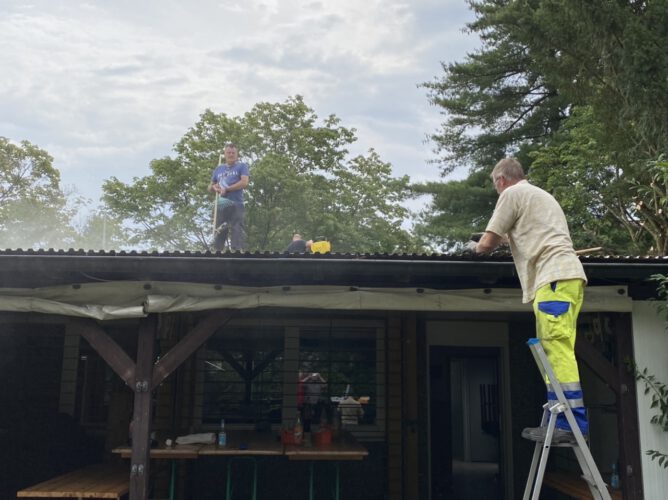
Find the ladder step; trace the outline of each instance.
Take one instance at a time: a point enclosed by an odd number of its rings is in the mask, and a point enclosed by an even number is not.
[[[523,438],[536,442],[545,442],[546,439],[547,427],[536,427],[534,428],[525,428],[521,434]],[[575,438],[572,432],[559,429],[555,429],[552,437],[551,444],[562,444],[577,445]]]

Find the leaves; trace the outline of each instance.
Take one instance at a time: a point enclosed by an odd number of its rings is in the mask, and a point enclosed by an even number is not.
[[[0,137],[0,246],[7,248],[46,248],[53,247],[58,248],[69,247],[74,241],[75,231],[70,222],[83,201],[76,197],[70,198],[60,185],[60,174],[53,166],[53,158],[45,151],[27,141],[17,144],[4,137]]]
[[[136,246],[148,246],[163,249],[209,249],[213,198],[207,191],[212,171],[225,144],[231,141],[238,146],[242,161],[250,162],[250,184],[244,194],[246,205],[246,228],[249,250],[281,251],[286,248],[294,232],[299,232],[309,239],[321,235],[329,238],[335,252],[353,252],[396,251],[410,247],[413,243],[408,232],[401,227],[408,211],[400,205],[410,194],[407,177],[393,178],[390,164],[382,162],[375,150],[348,160],[348,148],[356,139],[353,130],[341,126],[339,119],[332,115],[322,120],[297,96],[280,103],[258,103],[242,116],[234,117],[206,110],[175,146],[176,156],[151,161],[151,174],[126,184],[112,177],[104,185],[104,199],[111,214],[127,221],[132,243]]]
[[[660,255],[667,254],[666,238],[665,179],[653,180],[657,169],[668,151],[668,76],[668,4],[664,2],[623,2],[563,0],[528,0],[513,2],[490,0],[468,1],[477,18],[467,28],[481,37],[483,48],[460,61],[443,66],[443,76],[425,84],[431,103],[442,109],[444,125],[432,136],[444,175],[463,165],[472,173],[487,172],[502,157],[515,154],[530,171],[532,180],[549,191],[565,206],[575,241],[586,246],[605,246],[610,253],[649,252]],[[436,199],[435,214],[423,220],[425,234],[438,234],[440,209],[446,219],[457,216]],[[463,233],[476,224],[481,213],[474,213],[456,230]],[[439,189],[432,185],[429,189],[437,194]]]

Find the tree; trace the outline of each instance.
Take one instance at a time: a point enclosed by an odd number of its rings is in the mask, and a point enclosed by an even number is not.
[[[573,224],[574,237],[583,241],[606,233],[613,221],[627,231],[626,246],[618,233],[610,236],[608,243],[617,245],[616,250],[650,249],[659,254],[666,248],[666,236],[661,237],[640,207],[647,206],[642,186],[649,186],[653,179],[647,172],[648,162],[657,162],[668,149],[668,55],[664,49],[668,41],[668,2],[548,0],[482,0],[468,2],[478,17],[467,28],[481,36],[484,47],[461,62],[444,66],[445,76],[424,85],[429,89],[431,102],[442,108],[446,118],[442,129],[433,135],[444,173],[449,173],[457,164],[488,172],[496,161],[507,154],[516,154],[531,172],[533,160],[539,160],[543,172],[536,172],[536,179],[555,181],[558,174],[547,175],[545,168],[567,173],[571,180],[587,187],[597,175],[601,192],[590,202],[583,198],[585,210],[592,210],[584,233],[579,236],[581,225]],[[585,161],[579,155],[587,144],[594,146]],[[581,211],[571,222],[586,215]]]
[[[7,248],[68,248],[72,243],[76,234],[70,223],[81,200],[77,199],[70,200],[60,186],[60,172],[53,167],[53,158],[45,151],[27,141],[17,144],[4,137],[0,137],[0,246]]]
[[[332,114],[320,122],[317,116],[298,96],[281,103],[259,103],[242,116],[234,117],[206,110],[197,122],[175,146],[176,157],[151,161],[151,174],[126,184],[113,177],[104,184],[104,199],[113,215],[133,223],[129,228],[131,243],[169,249],[208,249],[211,238],[212,197],[206,193],[211,174],[225,143],[234,142],[238,147],[243,159],[251,164],[251,182],[246,192],[246,221],[249,249],[279,251],[285,249],[294,230],[310,237],[322,235],[330,239],[335,251],[395,251],[411,244],[409,233],[400,227],[408,212],[400,205],[409,195],[407,177],[392,178],[390,165],[381,161],[374,151],[349,159],[347,149],[356,139],[353,130],[341,126],[338,118]]]
[[[472,233],[483,231],[490,215],[494,208],[497,197],[488,174],[483,171],[475,171],[465,179],[443,183],[433,182],[413,187],[417,193],[432,195],[431,209],[423,211],[418,218],[417,233],[425,241],[430,241],[433,248],[439,250],[446,250],[456,249],[459,243],[470,239]]]
[[[123,227],[122,222],[115,218],[110,214],[98,209],[99,210],[93,210],[80,226],[76,228],[77,234],[74,240],[74,247],[78,248],[98,250],[103,250],[118,249],[129,246],[127,232]]]
[[[530,180],[550,192],[560,201],[568,220],[575,246],[581,248],[600,246],[636,253],[648,248],[651,243],[648,239],[649,232],[641,229],[642,221],[635,215],[637,211],[630,190],[630,184],[614,159],[615,154],[604,146],[604,131],[589,107],[573,109],[570,116],[563,122],[562,126],[543,147],[529,153],[531,159]],[[635,182],[641,181],[637,176]]]

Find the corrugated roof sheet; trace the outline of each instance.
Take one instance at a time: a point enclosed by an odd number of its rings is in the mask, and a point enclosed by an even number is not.
[[[0,251],[0,256],[7,255],[22,256],[73,256],[106,257],[141,257],[198,258],[247,259],[286,259],[341,260],[384,260],[391,261],[395,260],[424,261],[460,261],[464,260],[498,262],[506,262],[512,260],[511,256],[506,254],[495,254],[482,256],[463,253],[438,253],[426,254],[388,253],[360,254],[356,253],[300,254],[290,254],[283,252],[232,252],[190,251],[130,251],[116,250],[50,249],[6,249]],[[580,256],[582,262],[601,263],[668,263],[668,256],[644,256],[591,254]]]
[[[423,289],[518,288],[519,284],[511,255],[476,256],[468,254],[290,254],[279,252],[232,252],[220,253],[189,251],[179,252],[75,250],[17,250],[0,250],[0,288],[35,288],[96,282],[125,281],[205,283],[229,286],[305,286],[318,285],[385,288],[397,287]],[[639,256],[581,255],[590,285],[628,285],[635,297],[656,294],[656,284],[649,279],[656,274],[668,274],[668,257]]]

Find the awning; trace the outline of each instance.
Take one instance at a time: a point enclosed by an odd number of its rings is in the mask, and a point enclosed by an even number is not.
[[[449,290],[405,288],[365,288],[334,286],[240,287],[193,283],[120,281],[27,289],[11,288],[0,289],[0,311],[28,312],[92,318],[102,320],[142,317],[152,313],[188,312],[221,309],[247,309],[264,307],[345,310],[483,312],[531,312],[531,304],[521,304],[521,290],[500,288]],[[586,287],[583,312],[630,312],[633,304],[624,286]]]

